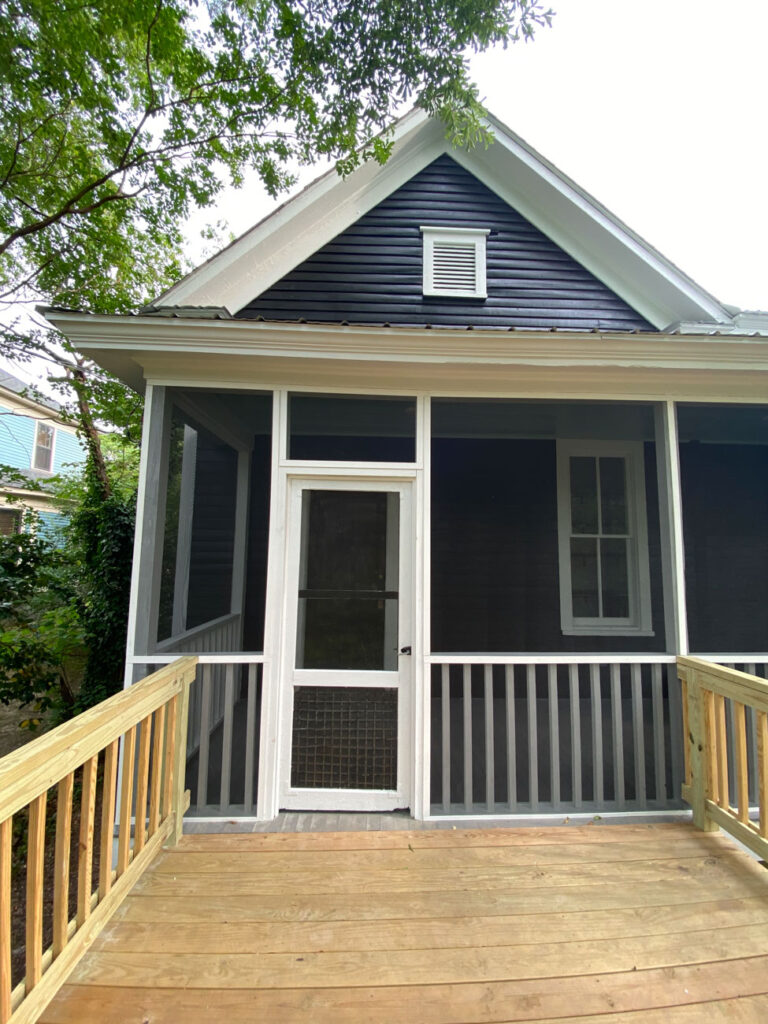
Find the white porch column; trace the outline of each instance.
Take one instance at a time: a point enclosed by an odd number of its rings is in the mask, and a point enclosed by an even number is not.
[[[125,687],[133,682],[133,657],[136,653],[145,654],[156,641],[161,573],[161,560],[165,515],[170,417],[167,413],[165,387],[147,385],[145,396],[145,415],[140,463],[131,587],[127,635]]]
[[[281,682],[279,674],[281,666],[284,572],[286,521],[286,497],[281,465],[287,451],[287,423],[288,391],[275,389],[273,394],[269,528],[264,641],[264,662],[263,666],[259,750],[258,788],[256,809],[257,819],[270,820],[279,812],[279,778],[278,773],[280,728],[279,715]]]
[[[431,652],[431,505],[431,401],[428,395],[417,398],[417,424],[416,443],[417,473],[415,491],[415,539],[416,551],[414,581],[414,617],[413,672],[412,680],[415,715],[415,742],[413,754],[413,802],[411,810],[414,819],[423,820],[430,812],[431,739],[431,665],[426,661]]]
[[[674,400],[668,400],[655,407],[655,426],[661,543],[666,642],[667,652],[674,654],[687,654],[689,650],[687,620],[684,556],[684,545],[678,434]]]

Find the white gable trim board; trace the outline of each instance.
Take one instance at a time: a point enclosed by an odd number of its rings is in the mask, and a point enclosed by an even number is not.
[[[450,147],[441,125],[416,109],[396,124],[392,156],[382,168],[369,161],[344,180],[329,172],[156,300],[156,306],[220,306],[234,314],[445,152],[502,198],[660,330],[684,320],[731,325],[730,312],[501,123],[489,116],[488,125],[497,140],[490,147],[466,152]]]

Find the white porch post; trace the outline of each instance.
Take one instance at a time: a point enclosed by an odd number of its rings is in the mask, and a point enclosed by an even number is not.
[[[278,777],[280,724],[279,719],[283,605],[284,601],[284,552],[286,528],[285,483],[281,465],[287,451],[287,391],[275,389],[273,394],[270,497],[266,599],[264,633],[264,659],[262,683],[258,784],[256,811],[258,819],[271,820],[279,812],[279,794]]]
[[[239,615],[239,645],[242,650],[246,589],[246,572],[248,548],[248,522],[251,456],[251,450],[240,450],[238,453],[236,502],[231,603],[231,612]]]
[[[415,748],[413,752],[413,797],[412,816],[418,820],[424,819],[430,812],[431,731],[431,667],[427,660],[431,650],[431,613],[430,609],[431,553],[431,512],[430,507],[431,485],[431,404],[429,396],[422,396],[417,401],[417,474],[415,492],[415,543],[416,547],[414,589],[415,604],[413,617],[415,631],[413,649],[413,706],[415,710]]]
[[[147,385],[145,396],[145,421],[143,430],[137,503],[132,575],[127,634],[125,687],[133,683],[133,657],[138,652],[145,655],[156,638],[161,568],[162,535],[165,519],[166,485],[168,461],[168,435],[170,420],[166,408],[166,387]]]
[[[674,400],[666,400],[655,408],[655,424],[661,541],[666,640],[667,653],[682,655],[688,654],[688,639],[684,555],[684,545],[678,434]]]

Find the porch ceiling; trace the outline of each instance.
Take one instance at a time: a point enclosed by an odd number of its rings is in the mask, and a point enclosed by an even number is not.
[[[722,836],[701,833],[686,825],[591,826],[566,828],[186,836],[176,850],[164,852],[136,886],[40,1019],[41,1024],[115,1024],[142,1019],[156,1023],[226,1021],[392,1022],[415,1015],[423,1022],[551,1021],[614,1024],[765,1020],[768,1013],[768,882],[766,871]]]

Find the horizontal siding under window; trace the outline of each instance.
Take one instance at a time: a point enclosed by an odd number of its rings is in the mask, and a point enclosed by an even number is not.
[[[237,317],[328,322],[347,321],[360,324],[560,328],[618,330],[653,330],[652,325],[516,211],[448,156],[443,155],[239,312]],[[487,298],[425,297],[422,293],[422,225],[487,229]]]

